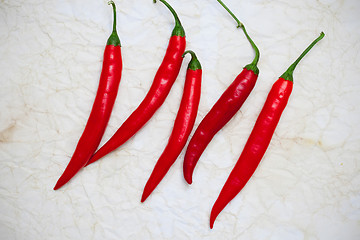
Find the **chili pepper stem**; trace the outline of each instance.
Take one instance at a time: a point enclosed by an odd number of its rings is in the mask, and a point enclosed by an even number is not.
[[[293,73],[297,65],[304,56],[309,52],[311,48],[325,36],[324,32],[321,32],[319,37],[314,40],[302,53],[295,61],[293,64],[291,64],[289,68],[282,74],[280,78],[282,78],[289,81],[293,81]]]
[[[197,58],[196,54],[191,50],[188,50],[183,53],[182,57],[186,57],[184,56],[188,53],[190,53],[192,58],[191,59],[188,65],[188,69],[190,69],[194,71],[200,69],[202,69],[201,65],[198,59]]]
[[[251,38],[248,34],[243,23],[241,23],[238,19],[233,13],[221,0],[217,0],[226,10],[233,18],[237,23],[237,28],[241,28],[243,31],[246,37],[250,43],[253,48],[255,52],[255,56],[252,62],[252,63],[249,64],[245,66],[246,69],[254,71],[258,76],[259,71],[257,67],[257,63],[258,63],[260,57],[260,53],[258,48]]]
[[[175,26],[172,33],[172,36],[180,36],[184,37],[185,36],[185,32],[182,26],[179,18],[177,14],[173,8],[164,0],[158,0],[161,2],[168,8],[174,17],[175,21]],[[154,3],[156,3],[156,0],[153,0]]]
[[[114,15],[113,24],[113,30],[109,38],[108,37],[107,45],[121,46],[120,40],[117,33],[116,28],[116,7],[114,2],[109,0],[108,5],[112,5],[113,9],[113,17]]]

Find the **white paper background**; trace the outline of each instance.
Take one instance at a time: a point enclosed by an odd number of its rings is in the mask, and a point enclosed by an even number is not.
[[[180,74],[163,106],[137,135],[113,153],[78,173],[69,184],[57,191],[51,190],[68,162],[85,125],[96,91],[102,64],[103,50],[112,26],[112,12],[106,1],[0,0],[0,97],[0,239],[242,239],[311,240],[360,239],[360,178],[359,171],[360,143],[359,110],[360,92],[360,2],[356,0],[250,1],[226,0],[227,4],[244,24],[261,51],[259,79],[253,91],[239,112],[214,138],[200,160],[194,174],[194,183],[188,187],[182,176],[183,151],[164,179],[144,204],[139,203],[143,188],[167,141],[181,98],[188,56],[184,61]],[[173,26],[173,18],[162,3],[153,4],[151,0],[131,1],[117,0],[118,31],[122,44],[124,68],[117,100],[102,144],[111,136],[142,100],[149,88],[166,49]],[[196,126],[243,67],[252,61],[254,53],[241,30],[235,28],[235,22],[215,0],[169,0],[181,19],[187,35],[187,49],[195,50],[203,67],[202,94]],[[240,153],[272,84],[322,30],[327,36],[304,58],[294,73],[294,90],[267,152],[253,177],[237,197],[219,215],[213,230],[209,230],[209,216],[211,208]]]

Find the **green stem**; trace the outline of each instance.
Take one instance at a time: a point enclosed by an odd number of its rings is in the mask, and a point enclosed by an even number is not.
[[[241,28],[243,31],[246,37],[255,51],[255,55],[254,59],[251,64],[249,64],[246,66],[244,67],[246,68],[253,71],[257,74],[259,73],[259,71],[257,67],[257,64],[259,60],[260,54],[258,47],[256,45],[248,34],[243,23],[241,23],[238,19],[232,12],[221,0],[217,0],[227,11],[234,19],[237,23],[237,28]]]
[[[314,45],[322,39],[325,35],[323,32],[321,32],[319,37],[314,40],[302,53],[295,61],[293,64],[291,64],[289,68],[282,74],[280,78],[282,78],[286,80],[293,81],[293,73],[297,65],[300,61],[311,49]]]
[[[179,36],[183,37],[185,36],[185,32],[182,26],[179,18],[177,14],[173,8],[164,0],[158,0],[161,2],[168,8],[174,17],[175,21],[175,26],[172,33],[172,36]],[[154,3],[156,3],[156,0],[153,0]]]
[[[117,33],[116,28],[116,7],[114,2],[109,0],[108,5],[112,5],[113,9],[113,29],[112,33],[108,39],[107,44],[108,45],[121,46],[120,40]]]
[[[201,65],[198,59],[197,58],[196,54],[192,51],[190,50],[188,50],[184,52],[182,56],[183,57],[188,53],[190,53],[192,58],[191,59],[188,65],[188,69],[195,70],[193,71],[200,69],[202,69]]]
[[[113,32],[116,32],[116,7],[114,2],[113,1],[109,1],[108,4],[109,5],[111,4],[113,8],[113,19],[114,17],[113,22]]]

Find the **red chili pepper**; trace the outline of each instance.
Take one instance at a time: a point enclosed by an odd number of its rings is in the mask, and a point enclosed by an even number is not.
[[[108,141],[95,153],[87,164],[88,165],[98,160],[107,154],[111,152],[123,144],[134,135],[137,131],[141,129],[145,124],[153,115],[163,103],[169,93],[171,88],[177,77],[183,60],[182,55],[184,52],[186,43],[184,30],[176,13],[172,7],[164,0],[158,0],[166,5],[173,15],[175,19],[175,26],[172,33],[167,50],[162,63],[159,68],[156,74],[152,85],[148,93],[138,107],[128,118]]]
[[[67,167],[55,185],[54,190],[58,189],[69,181],[89,160],[96,150],[101,140],[110,117],[114,103],[116,98],[121,77],[122,68],[121,47],[119,38],[116,31],[116,8],[114,2],[110,1],[109,5],[111,4],[113,8],[114,19],[113,26],[113,31],[108,39],[104,54],[103,65],[96,97],[93,104],[91,112],[84,130],[80,138],[74,153]]]
[[[287,70],[273,85],[268,95],[264,105],[258,117],[251,133],[241,155],[221,191],[212,209],[210,219],[210,228],[213,228],[214,221],[218,215],[231,200],[238,194],[248,181],[255,171],[263,156],[270,142],[276,127],[283,111],[286,106],[293,87],[293,72],[296,66],[299,62],[314,45],[324,37],[324,33],[322,32],[319,37],[310,44],[310,45]]]
[[[228,8],[222,1],[218,0],[218,1],[230,14],[234,18],[238,24],[237,27],[242,29],[250,43],[255,51],[255,57],[252,63],[245,66],[243,70],[235,79],[229,87],[225,91],[204,118],[199,125],[190,141],[186,151],[183,166],[184,177],[188,184],[192,184],[192,177],[194,169],[201,155],[214,136],[235,114],[240,108],[247,98],[254,87],[259,73],[257,66],[260,54],[257,47],[247,33],[244,26]]]
[[[183,94],[179,109],[174,124],[174,126],[166,147],[157,162],[152,172],[150,177],[145,186],[141,200],[143,203],[164,177],[179,155],[184,147],[190,134],[195,122],[201,93],[201,83],[202,71],[201,66],[194,52],[190,51],[187,51],[183,54],[190,53],[192,58],[188,66]]]

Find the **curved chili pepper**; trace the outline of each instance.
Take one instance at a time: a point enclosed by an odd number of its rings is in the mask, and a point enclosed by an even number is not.
[[[174,126],[166,147],[157,162],[145,186],[141,200],[143,203],[164,177],[179,155],[184,147],[190,134],[195,122],[201,93],[201,82],[202,72],[201,65],[193,51],[187,51],[183,54],[190,53],[192,58],[188,66],[182,99],[180,105],[174,124]]]
[[[84,130],[80,138],[74,153],[67,167],[55,185],[54,190],[58,189],[69,181],[89,160],[96,150],[101,140],[110,117],[117,94],[121,76],[122,69],[121,46],[119,38],[116,31],[116,8],[114,2],[111,1],[107,4],[112,5],[114,17],[113,24],[113,31],[108,40],[104,52],[103,65],[96,97],[93,104],[91,112]]]
[[[210,219],[210,228],[213,228],[214,221],[218,215],[231,200],[238,194],[248,181],[255,171],[263,156],[270,142],[276,127],[283,111],[286,106],[293,87],[293,71],[299,62],[314,45],[324,37],[323,31],[318,38],[313,41],[310,45],[287,70],[273,85],[268,95],[264,105],[257,119],[252,131],[238,160],[220,193],[212,209]]]
[[[257,47],[247,33],[244,26],[221,0],[217,1],[227,10],[237,23],[237,27],[242,29],[253,48],[255,52],[255,57],[252,63],[245,66],[243,70],[235,79],[229,87],[225,91],[207,114],[203,119],[199,125],[190,141],[185,154],[183,166],[184,177],[188,184],[192,184],[192,177],[194,169],[200,157],[207,146],[218,131],[223,127],[224,127],[240,108],[251,92],[255,85],[259,72],[257,65],[260,54]]]
[[[98,160],[107,154],[111,152],[123,144],[142,128],[145,124],[154,114],[163,103],[169,93],[171,88],[177,77],[180,69],[183,58],[181,57],[185,50],[186,41],[185,38],[185,32],[177,15],[173,8],[164,0],[158,0],[166,5],[173,15],[175,19],[175,26],[173,30],[165,56],[156,74],[153,82],[148,93],[138,107],[127,119],[110,139],[95,153],[87,164],[88,165]]]

